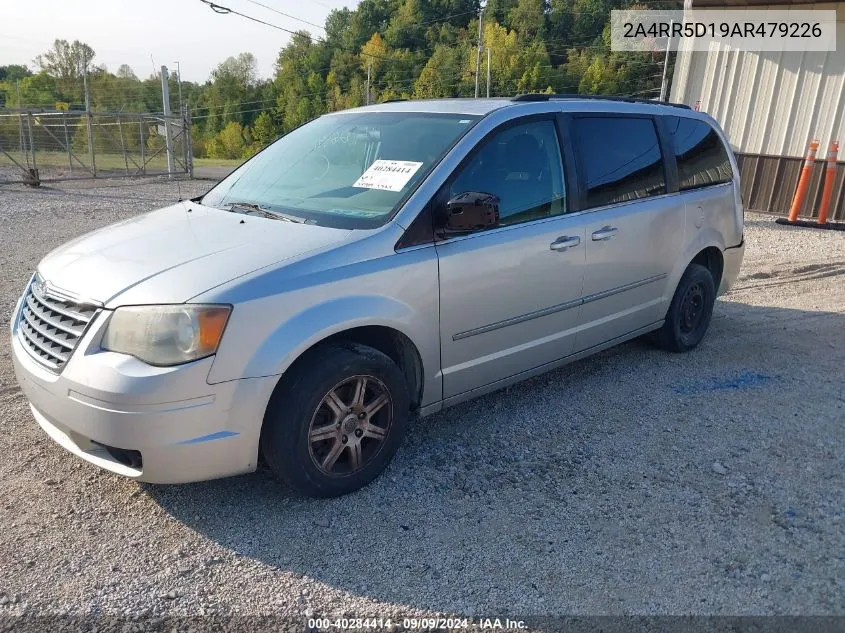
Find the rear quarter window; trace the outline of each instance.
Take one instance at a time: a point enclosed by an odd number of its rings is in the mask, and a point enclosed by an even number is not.
[[[666,125],[676,157],[680,192],[718,184],[729,183],[734,179],[728,153],[716,131],[707,122],[676,116],[666,116]]]

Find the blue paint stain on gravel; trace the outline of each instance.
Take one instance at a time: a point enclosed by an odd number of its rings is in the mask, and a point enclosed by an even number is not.
[[[763,386],[777,377],[750,371],[746,371],[735,374],[729,376],[717,377],[705,380],[691,382],[684,385],[678,385],[673,388],[673,392],[681,394],[690,394],[720,391],[739,391],[755,387]]]

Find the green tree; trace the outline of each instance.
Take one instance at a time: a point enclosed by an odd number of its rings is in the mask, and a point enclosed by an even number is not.
[[[341,9],[335,9],[330,12],[325,21],[326,43],[333,49],[339,49],[343,47],[344,43],[344,38],[350,27],[351,16],[354,12],[347,8]]]
[[[90,46],[77,40],[70,43],[66,40],[56,39],[49,50],[35,58],[35,62],[41,70],[56,79],[58,85],[65,94],[81,94],[82,88],[82,77],[85,72],[91,70],[95,52]]]
[[[391,17],[396,11],[400,4],[400,0],[362,0],[351,14],[343,38],[343,47],[347,50],[358,50],[369,40],[373,33],[385,31],[390,21]]]
[[[204,134],[208,140],[214,137],[232,121],[236,121],[244,128],[249,127],[253,122],[261,105],[271,105],[276,95],[272,89],[268,89],[270,82],[260,81],[257,76],[257,59],[250,53],[242,53],[222,61],[212,72],[210,80],[201,90],[187,82],[183,82],[183,91],[189,105],[203,121]],[[178,89],[173,85],[170,91],[172,109],[178,111],[174,99]]]
[[[237,56],[228,58],[217,66],[211,73],[212,83],[221,86],[223,90],[246,90],[255,85],[257,77],[257,61],[254,55],[248,52],[243,52]]]
[[[419,98],[431,98],[465,96],[470,94],[470,83],[464,76],[462,79],[462,62],[468,53],[465,47],[452,47],[445,45],[438,45],[424,67],[417,80],[414,87],[414,97]]]
[[[210,140],[207,145],[207,149],[209,156],[217,158],[238,159],[246,157],[250,152],[252,140],[248,131],[243,128],[237,121],[230,121],[219,133],[216,137]]]
[[[500,24],[507,25],[509,20],[509,16],[512,10],[517,6],[518,0],[488,0],[484,12],[484,20],[494,22]]]
[[[361,64],[365,67],[369,66],[371,73],[371,80],[374,81],[379,71],[388,59],[389,51],[384,39],[378,33],[374,33],[370,39],[365,45],[361,47]]]
[[[509,13],[509,26],[519,33],[520,39],[525,42],[533,41],[540,37],[545,31],[546,15],[546,4],[545,0],[519,0],[518,4]]]
[[[324,43],[314,42],[308,32],[297,32],[282,50],[277,60],[274,81],[278,94],[276,101],[276,113],[282,124],[283,131],[289,131],[326,111],[326,86],[325,71],[330,59],[328,50]]]
[[[541,92],[547,89],[553,76],[549,57],[541,40],[528,44],[520,43],[517,32],[495,23],[486,23],[484,27],[484,45],[491,50],[491,95],[510,95],[520,93]],[[470,50],[466,58],[464,77],[473,77],[475,62],[474,51]]]
[[[257,151],[273,142],[278,136],[277,128],[269,113],[263,111],[256,119],[254,124],[251,129],[254,150]]]
[[[472,96],[475,89],[479,0],[361,0],[354,9],[331,10],[325,21],[325,38],[318,41],[305,32],[296,33],[278,54],[272,79],[259,78],[255,56],[245,52],[222,61],[202,84],[182,80],[182,92],[195,120],[191,130],[195,155],[240,158],[271,142],[276,136],[326,112],[360,106],[367,102],[367,74],[370,70],[370,100]],[[484,13],[483,45],[491,52],[492,95],[548,91],[653,96],[658,88],[663,54],[613,52],[609,48],[609,11],[614,8],[637,6],[636,0],[488,0]],[[37,74],[22,66],[0,66],[0,106],[26,105],[52,109],[59,101],[69,103],[71,111],[83,108],[82,75],[87,70],[92,107],[95,111],[158,112],[162,111],[160,78],[155,74],[141,79],[124,63],[113,73],[94,65],[95,51],[83,42],[58,40],[36,60]],[[152,128],[142,133],[135,125],[124,132],[133,145],[146,144],[150,151],[160,148],[164,139]],[[171,110],[178,112],[178,77],[170,75]],[[479,86],[486,93],[486,55],[482,57]],[[75,145],[87,143],[83,124]],[[666,0],[667,5],[681,7],[681,1]],[[99,136],[94,142],[115,143]]]
[[[32,73],[27,66],[22,65],[10,64],[12,65],[0,66],[0,81],[6,81],[12,83],[24,78],[32,75]]]
[[[54,108],[56,102],[65,101],[65,94],[58,88],[56,79],[52,76],[42,71],[37,74],[25,77],[20,82],[19,86],[20,92],[20,107]]]
[[[118,68],[116,75],[119,78],[132,81],[137,81],[138,79],[131,67],[126,64],[121,64]]]
[[[385,32],[385,38],[390,47],[396,49],[418,49],[425,46],[425,29],[423,24],[425,18],[420,0],[404,0],[393,15]]]

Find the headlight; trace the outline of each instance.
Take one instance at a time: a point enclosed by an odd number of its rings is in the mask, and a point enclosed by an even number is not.
[[[168,366],[185,363],[211,355],[216,352],[231,311],[231,306],[209,305],[168,305],[164,306],[136,306],[117,308],[112,315],[102,340],[101,347],[107,350],[131,355],[151,365]]]

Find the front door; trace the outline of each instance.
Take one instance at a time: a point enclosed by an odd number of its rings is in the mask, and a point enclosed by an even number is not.
[[[492,193],[500,198],[500,226],[448,238],[437,243],[440,281],[441,361],[444,397],[448,398],[489,384],[571,354],[577,328],[585,259],[585,233],[583,216],[567,216],[567,198],[556,124],[552,118],[533,118],[510,124],[492,133],[450,180],[438,201],[469,191]]]

